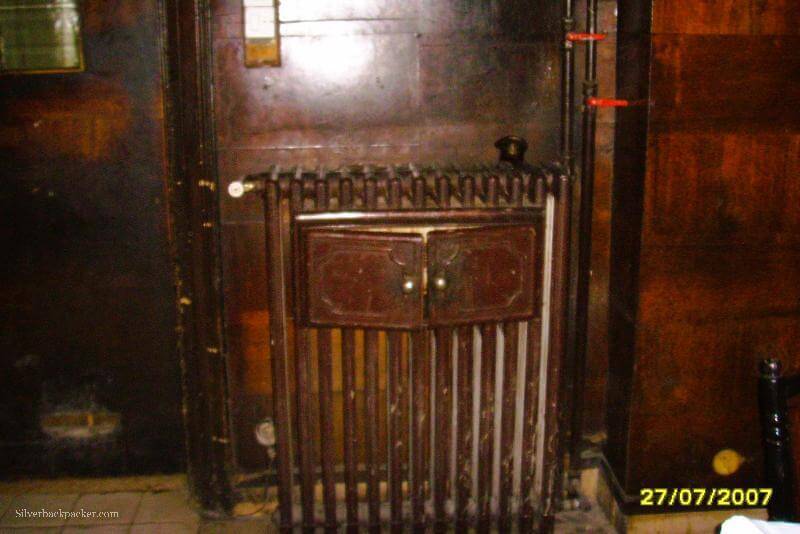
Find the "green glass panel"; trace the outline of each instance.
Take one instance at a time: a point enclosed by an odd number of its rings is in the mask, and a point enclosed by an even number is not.
[[[0,71],[53,71],[78,70],[82,68],[81,22],[80,18],[78,0],[0,0]]]

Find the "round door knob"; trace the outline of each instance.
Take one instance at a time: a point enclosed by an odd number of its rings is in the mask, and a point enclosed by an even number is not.
[[[409,294],[413,293],[416,287],[415,281],[414,280],[410,278],[405,278],[402,285],[402,290],[404,294]]]
[[[434,287],[438,290],[444,290],[446,289],[448,285],[447,281],[443,276],[439,275],[438,275],[433,279]]]

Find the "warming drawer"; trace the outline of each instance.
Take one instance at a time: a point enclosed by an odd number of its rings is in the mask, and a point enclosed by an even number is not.
[[[536,276],[538,233],[535,224],[480,227],[458,227],[439,230],[429,227],[413,232],[403,232],[386,229],[345,229],[334,227],[311,228],[302,232],[298,263],[298,321],[305,326],[335,326],[415,329],[424,327],[534,318],[539,309]]]

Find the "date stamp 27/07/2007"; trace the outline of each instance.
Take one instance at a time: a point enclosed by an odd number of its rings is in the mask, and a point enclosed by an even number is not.
[[[646,507],[763,507],[768,505],[773,493],[772,488],[642,488],[640,492],[640,505]]]

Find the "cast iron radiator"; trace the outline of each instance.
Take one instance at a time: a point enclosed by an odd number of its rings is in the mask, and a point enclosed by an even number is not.
[[[500,166],[469,168],[419,168],[412,166],[357,166],[334,170],[275,169],[234,184],[232,195],[251,190],[262,193],[265,204],[271,363],[277,455],[277,489],[281,528],[307,528],[441,526],[509,529],[517,521],[524,530],[550,527],[556,504],[560,465],[558,414],[560,368],[564,347],[569,225],[569,179],[556,167],[521,170]],[[341,391],[341,402],[334,402],[334,391]]]

